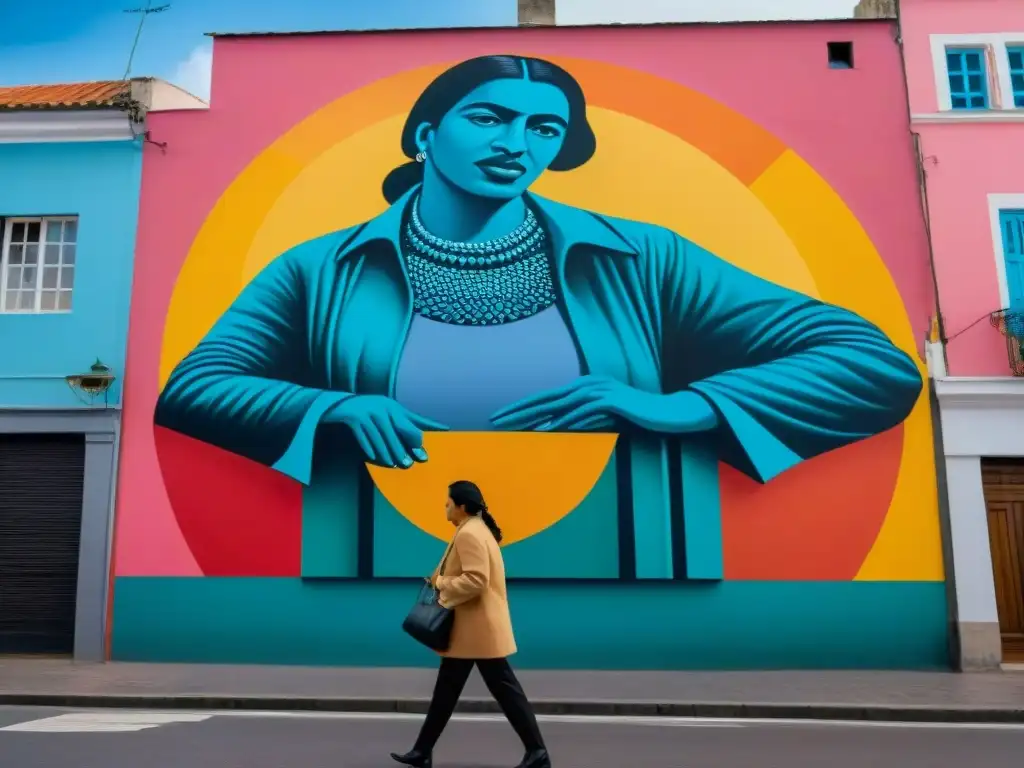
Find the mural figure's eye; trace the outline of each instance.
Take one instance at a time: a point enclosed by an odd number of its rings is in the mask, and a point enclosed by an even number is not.
[[[539,136],[545,138],[559,138],[562,134],[562,129],[558,126],[550,124],[541,124],[532,127],[533,132]]]
[[[467,118],[474,124],[483,127],[492,127],[498,125],[501,121],[495,116],[491,114],[473,114]]]

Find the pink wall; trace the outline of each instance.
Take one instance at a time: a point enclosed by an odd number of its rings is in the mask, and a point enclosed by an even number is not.
[[[1001,306],[988,197],[989,193],[1024,193],[1024,123],[1011,124],[921,125],[917,127],[922,137],[922,148],[927,176],[933,246],[940,296],[940,305],[945,321],[949,374],[956,376],[1009,376],[1004,338],[984,318]]]
[[[915,165],[906,120],[906,96],[891,24],[878,22],[589,29],[550,29],[226,38],[216,40],[211,110],[150,115],[151,139],[168,144],[165,151],[146,145],[125,399],[124,449],[121,461],[117,542],[117,575],[198,575],[199,569],[180,532],[165,491],[153,438],[153,410],[158,393],[158,368],[164,320],[179,269],[203,221],[225,188],[264,147],[316,109],[379,78],[418,66],[505,51],[600,60],[655,74],[704,93],[767,129],[814,167],[845,201],[885,259],[919,338],[924,338],[933,304]],[[854,41],[857,69],[844,71],[827,68],[826,43],[830,40]]]
[[[941,307],[946,327],[949,374],[956,376],[1008,376],[1005,340],[984,318],[1001,307],[997,263],[988,198],[989,194],[1024,194],[1024,111],[1018,110],[1010,121],[965,121],[955,114],[941,121],[914,119],[913,128],[919,133],[926,176],[932,241]],[[901,21],[912,116],[934,115],[939,109],[934,66],[930,42],[931,35],[961,35],[1024,32],[1024,4],[1019,0],[903,0]]]

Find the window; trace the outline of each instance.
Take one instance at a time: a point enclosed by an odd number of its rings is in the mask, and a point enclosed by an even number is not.
[[[950,87],[951,105],[954,110],[989,109],[988,76],[986,62],[986,50],[981,48],[949,48],[946,53],[947,67]]]
[[[1011,85],[1014,101],[1014,105],[1019,108],[1024,108],[1024,46],[1008,48],[1009,62]]]
[[[1004,256],[1006,266],[1007,290],[1011,308],[1024,309],[1024,210],[1001,210],[1000,215],[1000,226],[1002,234]]]
[[[33,313],[66,312],[71,310],[76,257],[77,229],[77,217],[47,217],[43,218],[9,218],[3,221],[3,245],[0,257],[0,312],[12,313],[16,312]]]
[[[931,34],[929,38],[936,89],[937,113],[911,116],[931,122],[1019,122],[1024,120],[1024,31],[960,34]]]
[[[852,69],[854,65],[853,50],[853,42],[828,42],[827,47],[829,67],[835,69]]]

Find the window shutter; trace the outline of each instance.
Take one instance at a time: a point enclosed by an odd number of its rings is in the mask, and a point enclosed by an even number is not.
[[[82,435],[64,435],[0,434],[0,653],[70,653],[73,649],[84,468],[85,441]]]
[[[1014,47],[1008,49],[1008,53],[1011,77],[1011,84],[1013,92],[1015,106],[1019,108],[1024,108],[1024,47]]]
[[[1000,212],[1000,220],[1003,242],[1009,300],[1011,308],[1024,310],[1024,210],[1008,210]]]

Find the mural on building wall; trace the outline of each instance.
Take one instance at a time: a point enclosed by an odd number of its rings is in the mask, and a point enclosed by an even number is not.
[[[445,485],[457,476],[477,480],[506,533],[506,560],[512,577],[560,579],[807,580],[941,580],[930,425],[917,346],[928,315],[908,308],[886,262],[840,195],[783,140],[708,94],[641,70],[552,51],[489,54],[477,49],[425,67],[411,52],[390,70],[289,115],[199,202],[178,256],[135,297],[168,307],[160,328],[133,321],[133,345],[149,333],[153,373],[136,376],[150,444],[129,411],[122,485],[117,576],[413,577],[429,571],[450,531],[442,513]],[[169,248],[176,215],[160,207],[160,226],[139,249]],[[154,156],[151,180],[168,173],[201,190],[207,182]],[[163,486],[167,501],[144,502],[143,477]],[[170,277],[168,299],[152,293]]]
[[[156,424],[264,464],[302,482],[329,485],[335,515],[357,515],[361,464],[408,471],[440,452],[477,479],[499,500],[510,543],[538,534],[574,509],[566,502],[553,507],[540,484],[508,486],[499,476],[529,475],[540,441],[517,438],[517,448],[495,455],[477,433],[598,433],[593,439],[565,441],[542,459],[568,476],[577,503],[590,492],[609,461],[616,434],[628,434],[632,482],[633,503],[646,524],[635,528],[652,546],[636,550],[638,574],[670,578],[673,565],[659,536],[671,530],[670,474],[683,471],[668,458],[674,441],[698,467],[694,485],[718,484],[717,468],[698,457],[707,452],[758,482],[766,482],[805,460],[891,429],[906,419],[922,390],[918,367],[877,326],[853,313],[758,277],[727,263],[681,234],[656,225],[602,215],[537,195],[530,188],[544,171],[572,173],[603,148],[587,118],[586,94],[570,72],[544,59],[495,55],[464,60],[433,79],[412,105],[401,132],[400,149],[408,160],[382,179],[387,210],[365,223],[296,244],[261,271],[171,374],[156,408]],[[370,470],[377,486],[403,514],[437,536],[445,532],[430,524],[448,476],[425,471],[418,483],[394,473]],[[690,508],[716,502],[684,490],[683,515],[718,515],[720,511]],[[706,537],[696,548],[720,547],[720,537]],[[721,577],[720,568],[688,575]]]

